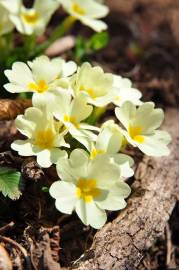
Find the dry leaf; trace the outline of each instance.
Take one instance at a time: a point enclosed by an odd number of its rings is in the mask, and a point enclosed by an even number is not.
[[[39,227],[41,228],[33,230],[35,229],[33,227],[29,227],[25,230],[25,234],[24,234],[28,241],[29,242],[30,250],[31,261],[33,266],[35,270],[59,270],[61,269],[60,265],[57,261],[59,260],[59,252],[60,246],[59,248],[60,237],[59,228],[60,227],[57,226],[50,228]]]
[[[61,54],[66,52],[67,51],[71,50],[75,45],[75,40],[74,36],[70,36],[72,35],[61,38],[57,40],[46,50],[46,54],[51,57],[58,56],[56,55],[61,55]]]

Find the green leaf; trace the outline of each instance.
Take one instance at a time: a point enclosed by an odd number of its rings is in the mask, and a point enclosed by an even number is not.
[[[109,41],[109,34],[106,32],[100,32],[102,33],[97,33],[92,36],[88,42],[88,47],[93,50],[100,50],[104,48],[108,45]]]
[[[49,191],[49,187],[44,186],[43,188],[42,186],[42,191],[46,193],[50,192]]]
[[[0,167],[0,190],[5,197],[8,196],[10,199],[15,200],[20,198],[21,192],[19,188],[20,185],[21,173],[16,171],[16,170],[5,167]]]
[[[109,41],[109,34],[106,32],[102,32],[93,35],[88,39],[85,38],[81,36],[79,36],[76,38],[76,42],[74,52],[74,58],[77,63],[88,61],[88,56],[96,51],[100,50],[104,48],[108,45]]]
[[[85,56],[87,48],[86,47],[86,42],[84,38],[80,36],[78,38],[77,36],[76,42],[74,54],[75,55],[75,59],[79,60],[83,59],[84,55]]]

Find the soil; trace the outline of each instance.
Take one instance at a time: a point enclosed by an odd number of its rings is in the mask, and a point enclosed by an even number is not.
[[[59,264],[63,267],[67,267],[74,261],[78,259],[91,244],[96,230],[85,226],[81,223],[75,214],[71,216],[61,214],[55,209],[53,199],[42,189],[57,179],[55,168],[43,170],[39,167],[34,158],[25,158],[19,157],[9,148],[10,142],[21,135],[16,131],[13,121],[0,121],[0,165],[14,167],[21,170],[23,178],[21,187],[23,194],[18,201],[12,201],[0,195],[0,243],[9,253],[14,269],[33,269],[37,270],[46,269],[52,270],[60,269]],[[178,107],[179,101],[179,37],[178,33],[179,13],[179,2],[171,0],[164,1],[160,0],[150,1],[140,0],[136,1],[108,0],[112,11],[106,20],[109,26],[110,41],[107,47],[97,53],[88,55],[88,59],[95,64],[99,64],[107,71],[122,75],[131,79],[136,87],[143,91],[144,101],[152,100],[165,109],[168,106]],[[154,270],[179,269],[179,205],[176,205],[164,234],[155,242],[150,250],[146,252],[146,256],[138,269]],[[72,35],[77,32],[87,36],[91,36],[91,31],[77,25]],[[109,221],[114,219],[118,213],[109,213]],[[73,55],[68,50],[63,56],[68,59]],[[112,115],[110,109],[107,116]],[[28,263],[30,258],[32,265]],[[136,158],[141,159],[140,155]]]

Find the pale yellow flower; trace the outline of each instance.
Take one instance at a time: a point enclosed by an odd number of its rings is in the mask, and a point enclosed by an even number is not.
[[[113,75],[109,73],[104,73],[104,72],[101,67],[92,67],[89,63],[85,63],[80,67],[78,68],[77,73],[72,76],[71,81],[71,85],[73,92],[73,96],[78,96],[78,94],[82,93],[86,96],[88,103],[94,105],[98,107],[102,107],[107,105],[108,104],[113,101],[116,94],[113,88]]]
[[[120,180],[120,170],[116,163],[110,163],[110,159],[105,156],[101,156],[91,161],[86,151],[79,149],[75,149],[71,154],[69,159],[65,158],[60,158],[57,165],[57,170],[59,177],[63,180],[54,182],[50,188],[50,194],[56,200],[55,204],[57,209],[63,213],[71,214],[74,209],[82,222],[86,225],[90,225],[97,229],[101,228],[107,220],[105,210],[118,210],[123,209],[126,205],[125,199],[130,193],[130,187],[124,182]]]
[[[50,21],[51,17],[55,11],[56,11],[59,6],[59,3],[55,0],[54,1],[50,0],[44,0],[46,1],[39,0],[35,0],[34,4],[32,8],[27,8],[23,5],[23,1],[21,0],[1,0],[2,5],[8,10],[10,19],[15,26],[18,31],[23,34],[30,35],[34,34],[39,35],[43,34],[49,21]]]
[[[37,156],[37,163],[43,167],[50,167],[52,164],[57,162],[58,158],[66,156],[66,152],[61,150],[60,147],[69,147],[69,145],[65,142],[64,137],[68,131],[64,129],[63,124],[54,120],[53,115],[49,112],[45,110],[41,110],[37,108],[31,107],[26,110],[24,115],[19,115],[15,121],[17,129],[24,135],[28,138],[24,140],[17,140],[12,143],[11,147],[16,151],[18,151],[19,155],[26,156]]]
[[[158,130],[164,118],[164,112],[160,109],[154,109],[154,103],[150,102],[143,103],[138,109],[136,106],[130,102],[125,102],[120,108],[116,108],[115,112],[118,119],[123,125],[127,129],[121,131],[124,135],[127,141],[135,147],[137,147],[143,152],[147,155],[152,156],[162,156],[169,155],[170,152],[167,146],[171,140],[170,135],[164,131]]]
[[[75,63],[71,61],[65,62],[62,58],[58,57],[51,60],[46,56],[41,56],[30,62],[27,64],[20,62],[15,62],[12,66],[12,70],[5,70],[5,76],[9,79],[9,83],[5,84],[4,86],[6,90],[12,93],[30,92],[34,92],[33,99],[33,106],[40,107],[44,104],[52,102],[53,103],[55,99],[55,89],[58,93],[57,87],[61,85],[61,82],[69,76],[70,76],[75,72],[77,67]]]
[[[103,21],[99,20],[107,15],[109,11],[108,7],[93,0],[84,0],[86,1],[80,0],[58,0],[62,5],[65,10],[72,16],[76,19],[81,21],[84,25],[86,25],[90,27],[95,31],[99,32],[107,29],[107,25]]]

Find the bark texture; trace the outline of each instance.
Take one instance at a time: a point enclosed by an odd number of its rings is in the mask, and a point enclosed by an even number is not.
[[[31,106],[32,106],[32,101],[27,99],[18,99],[14,100],[6,99],[1,99],[0,102],[0,121],[5,120],[12,120],[16,118],[18,114],[23,114],[25,109]]]
[[[144,159],[140,162],[135,174],[135,180],[132,186],[133,193],[128,201],[128,205],[112,223],[108,223],[103,229],[96,233],[91,249],[82,257],[77,262],[72,265],[71,269],[75,270],[109,270],[113,269],[118,270],[129,270],[136,269],[145,254],[145,252],[152,244],[154,240],[163,233],[166,224],[177,200],[177,194],[179,190],[179,181],[178,183],[179,174],[179,110],[173,109],[168,109],[166,113],[165,129],[171,133],[173,139],[171,145],[171,153],[169,157],[159,158],[144,157]]]

